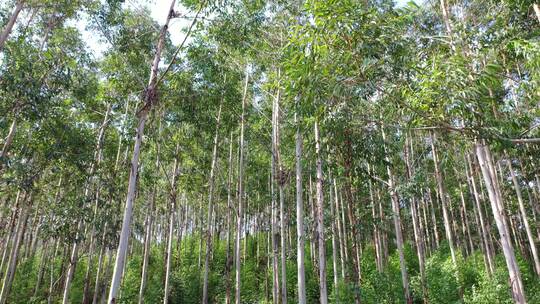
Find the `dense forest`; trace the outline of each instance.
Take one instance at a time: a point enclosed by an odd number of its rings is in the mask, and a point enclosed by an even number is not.
[[[540,303],[540,3],[536,0],[427,0],[423,1],[363,0],[175,0],[160,1],[114,0],[0,0],[0,304],[11,303],[274,303],[408,303]],[[163,21],[151,16],[161,9]]]

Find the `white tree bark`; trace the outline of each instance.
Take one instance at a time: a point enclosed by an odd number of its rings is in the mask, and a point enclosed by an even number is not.
[[[131,221],[133,210],[133,204],[135,197],[138,172],[140,151],[143,137],[145,124],[150,110],[154,103],[157,102],[156,89],[158,68],[165,40],[165,36],[167,31],[170,20],[174,15],[174,7],[176,0],[172,0],[166,19],[166,21],[161,31],[158,41],[155,54],[151,68],[151,72],[148,85],[146,89],[144,104],[138,115],[138,123],[129,177],[128,188],[119,242],[108,299],[108,304],[115,304],[123,272],[127,250],[130,232]]]
[[[235,304],[241,304],[241,239],[243,224],[243,206],[244,186],[243,182],[244,172],[244,144],[245,122],[245,115],[249,75],[248,67],[246,65],[245,79],[242,102],[242,112],[240,120],[241,125],[240,136],[239,152],[238,185],[238,196],[237,219],[237,227],[235,245],[235,258],[236,270],[235,277],[236,281],[235,298]]]
[[[98,295],[101,285],[100,286],[101,280],[101,274],[103,266],[106,247],[105,242],[107,230],[107,225],[105,224],[103,229],[102,242],[102,246],[99,254],[95,280],[92,300],[92,304],[97,304],[97,301]]]
[[[29,214],[29,206],[21,208],[21,213],[16,234],[7,265],[7,269],[4,277],[3,282],[2,288],[0,292],[0,304],[6,304],[12,285],[15,274],[20,249],[23,239],[26,228],[27,219]],[[23,198],[23,203],[25,200]]]
[[[333,274],[333,281],[334,285],[333,287],[336,291],[338,287],[338,246],[336,237],[337,233],[336,224],[335,217],[336,219],[336,214],[333,202],[334,200],[334,193],[333,188],[330,183],[329,192],[329,203],[331,211],[331,215],[332,219],[331,224],[331,229],[332,237],[331,235],[332,245],[332,252]]]
[[[467,162],[466,173],[468,176],[470,186],[473,194],[475,205],[478,215],[480,226],[480,230],[482,237],[485,253],[486,260],[488,265],[487,269],[490,276],[495,270],[494,258],[491,254],[491,251],[489,241],[489,237],[487,232],[486,223],[482,210],[480,196],[477,189],[476,182],[474,175],[473,167],[472,162],[470,155],[467,155]]]
[[[510,237],[508,224],[506,218],[503,201],[492,158],[489,147],[483,143],[477,142],[475,145],[475,151],[479,162],[493,212],[500,238],[501,245],[509,273],[509,283],[511,288],[514,301],[519,304],[526,303],[524,290],[520,272],[516,259],[513,246]]]
[[[138,299],[138,304],[142,304],[144,301],[144,293],[146,288],[148,268],[149,260],[149,256],[151,248],[151,235],[153,220],[153,216],[154,206],[156,195],[156,187],[154,184],[154,189],[152,190],[151,199],[150,205],[146,216],[145,225],[144,248],[143,257],[143,261],[141,275],[141,280]]]
[[[295,118],[297,127],[296,132],[296,147],[295,151],[296,167],[296,206],[297,228],[297,265],[298,287],[298,304],[307,304],[306,295],[305,268],[304,261],[305,257],[304,246],[305,248],[304,241],[305,235],[303,222],[304,216],[302,190],[302,135],[300,131],[300,125],[298,121],[298,118],[295,113]]]
[[[413,228],[414,238],[416,244],[417,254],[418,259],[424,303],[428,303],[427,296],[427,291],[425,273],[425,269],[424,236],[420,227],[420,222],[421,220],[418,214],[417,198],[413,197],[410,202],[411,216],[413,224]],[[405,146],[404,157],[406,162],[408,179],[411,180],[414,178],[414,168],[411,159],[414,159],[414,152],[413,147],[412,136],[408,134],[405,142],[406,148]]]
[[[450,220],[450,217],[448,209],[448,205],[444,183],[441,170],[440,172],[438,154],[436,148],[435,142],[436,138],[434,133],[432,133],[431,138],[432,155],[434,164],[436,180],[438,189],[439,196],[441,201],[445,231],[449,245],[451,256],[454,266],[458,265],[457,264],[456,256],[454,246],[454,237],[452,231]]]
[[[281,255],[281,304],[287,304],[286,266],[286,226],[285,219],[284,196],[284,175],[280,152],[280,108],[279,104],[280,100],[280,89],[278,88],[276,96],[273,101],[273,118],[272,122],[273,128],[273,133],[272,137],[273,141],[273,149],[274,171],[274,179],[278,186],[279,195],[280,233]],[[278,79],[280,72],[278,69]]]
[[[537,247],[535,243],[534,237],[530,226],[521,191],[521,187],[518,181],[510,159],[509,157],[507,160],[508,167],[513,183],[516,194],[518,201],[519,208],[529,244],[533,259],[534,267],[536,274],[540,277],[540,262]]]
[[[325,247],[324,224],[324,204],[323,181],[322,165],[320,144],[320,140],[318,122],[316,121],[314,125],[315,145],[317,158],[316,167],[317,174],[316,191],[316,200],[317,204],[316,209],[316,214],[318,247],[319,269],[319,278],[320,300],[320,304],[327,304],[328,302],[326,274],[326,252]]]
[[[386,135],[383,127],[381,130],[383,142],[385,153],[386,168],[388,176],[388,186],[390,193],[392,205],[392,214],[394,225],[396,241],[400,262],[400,267],[403,287],[405,302],[408,304],[412,304],[412,299],[409,286],[408,273],[405,261],[404,253],[404,249],[403,238],[401,227],[401,219],[400,214],[399,199],[398,195],[396,191],[395,182],[395,178],[390,166],[390,161],[386,145]]]
[[[16,2],[16,5],[11,15],[8,20],[7,24],[3,30],[0,34],[0,52],[2,52],[6,41],[12,30],[17,19],[19,14],[23,8],[24,0],[20,0]]]
[[[226,224],[227,228],[226,235],[226,263],[225,267],[226,277],[226,287],[225,304],[231,304],[231,276],[232,256],[230,252],[231,250],[231,230],[232,222],[231,218],[232,200],[232,191],[233,163],[233,134],[231,131],[229,142],[229,154],[228,165],[227,188],[227,215]]]
[[[202,304],[208,304],[208,285],[209,269],[210,257],[212,249],[212,222],[214,206],[213,207],[214,183],[215,167],[216,167],[218,152],[219,132],[222,108],[222,104],[220,104],[217,117],[216,124],[216,128],[212,156],[210,174],[209,179],[209,183],[207,224],[206,239],[206,250],[204,270]]]

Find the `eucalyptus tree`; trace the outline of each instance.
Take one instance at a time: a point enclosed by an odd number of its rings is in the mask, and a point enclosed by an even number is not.
[[[150,110],[158,102],[157,97],[157,89],[159,82],[165,74],[158,78],[158,70],[161,59],[162,52],[165,45],[165,40],[168,29],[169,22],[176,14],[174,9],[176,0],[172,0],[165,23],[161,29],[156,48],[155,54],[151,66],[149,80],[148,84],[144,90],[144,98],[142,107],[137,112],[138,121],[132,160],[124,216],[117,253],[111,285],[108,302],[115,303],[123,271],[124,263],[127,251],[127,246],[131,222],[131,218],[133,207],[133,203],[135,196],[139,157],[145,124]],[[198,17],[195,16],[184,41],[184,43]],[[183,42],[178,48],[179,51],[183,46]],[[203,8],[201,4],[199,11]],[[168,72],[167,68],[164,73]]]
[[[24,2],[25,1],[21,0],[15,2],[15,6],[5,25],[0,34],[0,51],[2,51],[4,47],[5,43],[7,39],[11,33],[19,15],[23,8]]]

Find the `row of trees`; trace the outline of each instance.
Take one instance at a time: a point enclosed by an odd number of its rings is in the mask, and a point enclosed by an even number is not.
[[[421,6],[411,3],[397,8],[392,0],[226,1],[183,1],[181,5],[172,0],[162,26],[151,19],[149,9],[114,0],[47,1],[17,0],[0,5],[0,99],[2,147],[0,158],[0,268],[1,280],[0,303],[271,303],[478,303],[497,302],[534,303],[540,300],[540,219],[540,117],[540,10],[537,2],[508,0],[427,1]],[[100,55],[91,51],[74,24],[82,22],[108,48]],[[174,46],[169,37],[169,24],[185,19],[184,40]]]

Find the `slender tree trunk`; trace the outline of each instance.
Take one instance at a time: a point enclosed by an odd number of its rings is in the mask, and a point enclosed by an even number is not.
[[[8,229],[6,234],[5,239],[2,255],[2,259],[0,265],[0,278],[4,278],[4,268],[9,258],[9,254],[10,244],[12,240],[16,233],[17,221],[17,215],[23,210],[19,206],[21,201],[23,192],[20,190],[18,190],[17,193],[13,210],[11,214],[11,218]]]
[[[16,118],[14,118],[9,130],[8,134],[5,139],[0,154],[0,159],[4,159],[7,155],[7,153],[13,141],[16,131],[16,127],[17,123]]]
[[[274,173],[274,178],[278,186],[279,196],[280,232],[281,256],[281,300],[282,304],[287,304],[286,266],[286,236],[285,217],[284,194],[285,175],[283,169],[280,152],[280,109],[279,105],[280,99],[280,89],[278,88],[276,96],[273,101],[273,149]],[[278,78],[280,72],[278,69]]]
[[[130,232],[130,228],[133,209],[133,202],[135,198],[139,165],[139,158],[145,124],[152,106],[157,102],[157,74],[162,51],[164,46],[166,33],[167,32],[170,19],[174,16],[174,7],[176,0],[172,0],[166,19],[165,23],[161,30],[158,41],[155,55],[153,61],[148,85],[145,90],[144,105],[138,114],[138,122],[129,178],[127,195],[119,242],[108,299],[108,304],[115,304],[121,280],[123,276],[123,267],[125,263]]]
[[[319,277],[320,299],[320,304],[327,304],[328,302],[326,278],[326,252],[325,247],[324,224],[324,218],[323,214],[324,206],[323,181],[322,165],[318,122],[316,121],[314,125],[315,144],[317,159],[317,164],[316,168],[317,172],[317,179],[316,188],[317,194],[316,196],[317,200],[316,214],[318,247],[319,267]]]
[[[11,251],[9,259],[7,263],[7,269],[4,277],[3,282],[2,288],[0,294],[0,304],[6,304],[15,274],[20,248],[23,241],[24,235],[26,228],[27,221],[29,213],[28,206],[21,209],[21,213],[16,234]]]
[[[474,176],[473,166],[470,155],[467,155],[467,163],[466,174],[468,174],[469,182],[473,195],[476,209],[478,214],[480,224],[480,228],[484,245],[485,251],[485,256],[487,260],[488,266],[488,274],[492,275],[495,270],[494,258],[491,253],[492,253],[490,246],[489,239],[490,238],[486,230],[488,229],[485,222],[483,213],[479,194],[477,190],[476,183]]]
[[[170,289],[170,276],[172,256],[172,248],[174,225],[174,220],[176,207],[178,176],[179,178],[180,168],[179,156],[180,150],[180,145],[178,142],[175,149],[175,158],[173,167],[172,178],[170,187],[169,200],[169,217],[168,238],[167,242],[166,265],[165,281],[164,292],[164,296],[163,303],[168,304],[168,300]]]
[[[316,209],[313,196],[313,186],[312,177],[310,173],[309,178],[308,200],[309,200],[312,222],[311,226],[310,249],[310,256],[314,269],[318,271],[318,263],[316,253],[317,232],[316,225]]]
[[[151,235],[153,220],[153,215],[154,207],[156,196],[156,185],[154,184],[151,196],[149,209],[146,217],[145,226],[144,247],[140,286],[138,300],[138,304],[142,304],[144,300],[144,295],[146,287],[147,279],[148,274],[149,258],[151,247],[151,242],[152,238]],[[156,161],[156,165],[158,165],[159,161]]]
[[[343,228],[341,221],[341,216],[339,200],[338,193],[337,183],[335,178],[334,177],[333,184],[335,196],[335,202],[330,202],[335,204],[335,210],[336,214],[335,219],[337,225],[338,231],[340,253],[341,279],[345,279],[346,274],[345,273],[345,250],[346,252],[345,244]]]
[[[60,240],[57,238],[55,241],[54,252],[52,258],[50,262],[50,281],[48,290],[47,303],[50,304],[52,303],[52,301],[54,290],[54,270],[55,262],[57,258],[58,249],[60,244]]]
[[[3,30],[0,34],[0,52],[2,52],[6,41],[12,30],[17,19],[19,14],[23,8],[24,1],[20,0],[16,2],[16,5],[11,15],[8,20],[7,24]]]
[[[229,148],[228,173],[227,186],[227,216],[226,223],[227,227],[226,244],[226,263],[225,267],[226,277],[226,291],[225,304],[231,304],[231,278],[232,256],[230,252],[231,250],[231,230],[232,222],[231,218],[232,198],[232,190],[233,164],[233,135],[232,131],[230,135]]]
[[[277,154],[275,148],[276,135],[275,124],[275,120],[276,110],[274,101],[273,105],[272,118],[272,149],[270,189],[271,191],[271,229],[272,255],[272,286],[273,290],[272,294],[273,304],[278,304],[280,300],[279,268],[278,238],[277,223],[278,206],[276,199],[275,184],[278,179],[277,174],[278,176]]]
[[[216,123],[216,127],[212,157],[210,173],[209,179],[208,208],[207,220],[206,251],[204,272],[203,287],[203,291],[202,304],[208,304],[208,285],[209,269],[210,257],[212,249],[212,225],[213,209],[214,181],[215,169],[217,161],[217,151],[219,139],[219,132],[221,116],[222,104],[220,104],[217,117]]]
[[[168,231],[166,255],[165,274],[164,292],[163,303],[168,304],[169,303],[168,299],[170,290],[170,274],[171,270],[172,250],[173,235],[174,227],[174,207],[171,202],[169,206],[169,218]]]
[[[106,248],[105,242],[106,238],[107,226],[105,223],[103,230],[102,240],[102,244],[98,259],[98,261],[94,286],[92,301],[92,304],[97,304],[97,301],[98,295],[101,285],[100,286],[101,281],[101,277],[100,277],[104,261],[103,262]]]
[[[463,212],[462,219],[463,219],[462,223],[462,227],[464,236],[466,235],[471,254],[472,254],[474,250],[474,246],[470,230],[470,226],[468,218],[467,211],[466,203],[461,183],[460,182],[459,188],[462,207],[462,214]]]
[[[331,220],[332,242],[332,253],[333,271],[333,275],[334,291],[337,291],[338,285],[338,255],[337,257],[338,251],[338,246],[336,236],[337,232],[335,220],[336,215],[334,206],[333,202],[334,198],[333,186],[332,188],[331,183],[329,189],[330,194],[329,199],[329,205],[330,205],[332,221]]]
[[[344,192],[347,204],[346,207],[347,215],[350,225],[350,238],[353,256],[352,259],[353,268],[355,277],[353,279],[357,284],[360,291],[360,282],[362,281],[361,264],[361,259],[360,257],[362,248],[361,247],[360,234],[358,230],[358,225],[355,213],[353,192],[352,189],[352,164],[353,160],[352,147],[352,143],[350,137],[350,130],[346,129],[344,132],[345,141],[344,142],[344,165]],[[355,302],[356,304],[360,303],[359,293],[355,293]]]
[[[511,162],[510,157],[507,160],[508,167],[513,183],[517,198],[522,220],[524,225],[531,252],[534,264],[534,268],[537,276],[540,276],[540,262],[537,249],[532,231],[530,227],[528,217],[527,219],[527,214],[523,200],[521,189],[521,187],[518,181]]]
[[[514,301],[519,304],[526,303],[524,290],[519,269],[514,252],[514,249],[511,242],[508,228],[508,224],[506,220],[504,206],[497,177],[489,147],[483,143],[477,142],[475,145],[475,150],[481,169],[488,193],[497,227],[499,232],[501,245],[502,247],[509,273],[509,281]]]
[[[304,231],[304,220],[302,178],[302,143],[303,141],[300,129],[300,123],[298,118],[295,113],[296,127],[296,148],[295,152],[296,168],[296,206],[297,228],[297,266],[298,288],[298,304],[307,304],[306,293],[305,269],[304,262],[305,256],[304,247],[305,249],[304,240],[305,236]]]
[[[38,296],[45,271],[46,265],[47,267],[46,262],[49,258],[49,250],[50,244],[46,241],[44,241],[44,243],[42,247],[42,253],[39,266],[38,269],[38,274],[35,286],[34,287],[33,297],[37,297]]]
[[[451,255],[454,266],[458,265],[457,264],[456,256],[454,246],[454,236],[452,232],[451,220],[449,214],[448,205],[444,183],[442,173],[439,166],[439,161],[435,143],[436,138],[434,132],[431,135],[431,141],[432,153],[438,190],[439,196],[441,201],[441,205],[443,214],[443,218],[446,235],[449,245]],[[445,0],[441,0],[442,2]]]
[[[425,195],[423,191],[422,191],[420,199],[421,203],[421,207],[423,219],[420,222],[421,226],[423,226],[422,229],[424,232],[425,239],[427,243],[425,247],[427,256],[430,256],[430,250],[432,247],[432,238],[429,232],[428,226],[429,227],[427,214],[426,210],[427,208],[426,201],[424,195]]]
[[[430,206],[432,222],[433,224],[433,232],[435,239],[435,248],[438,248],[440,245],[440,238],[438,233],[437,224],[437,219],[435,213],[435,207],[432,196],[431,189],[429,188],[427,189],[429,201],[428,199],[428,201]]]
[[[168,301],[170,290],[170,274],[171,270],[172,250],[173,235],[174,227],[174,211],[172,204],[170,204],[169,209],[169,217],[168,232],[166,256],[165,275],[164,294],[163,303],[167,304],[170,302]]]
[[[426,287],[425,269],[424,236],[420,228],[420,223],[421,219],[418,213],[417,199],[413,197],[410,202],[411,214],[413,226],[414,238],[416,244],[417,254],[419,265],[419,269],[421,281],[422,291],[424,303],[428,303],[427,286]],[[411,159],[414,159],[414,154],[412,138],[410,134],[408,134],[405,143],[404,157],[406,162],[408,179],[412,181],[414,177],[414,173],[413,164],[411,164]]]
[[[380,239],[378,223],[377,222],[378,218],[378,214],[375,202],[374,195],[373,186],[371,180],[372,179],[368,179],[368,184],[370,201],[372,209],[372,217],[373,225],[372,223],[373,231],[373,241],[375,248],[375,257],[376,267],[378,272],[382,272],[383,270],[382,256]],[[368,163],[368,172],[371,172],[371,169]]]
[[[402,233],[399,200],[395,187],[395,179],[392,171],[390,165],[390,160],[387,149],[385,144],[384,144],[386,167],[387,172],[388,176],[388,186],[390,193],[392,205],[392,214],[394,225],[396,240],[397,247],[400,261],[400,268],[401,272],[404,295],[405,300],[407,304],[412,304],[412,298],[410,294],[409,287],[408,273],[407,268],[405,263],[404,250],[403,237]],[[384,128],[381,129],[382,135],[382,139],[384,143],[386,143],[386,137],[385,133]]]
[[[236,281],[235,300],[235,304],[241,304],[241,253],[241,239],[243,223],[243,208],[244,186],[243,180],[244,176],[244,144],[245,122],[247,94],[249,78],[248,68],[246,66],[246,71],[242,102],[242,112],[240,120],[241,126],[240,134],[239,155],[238,180],[238,196],[237,219],[237,227],[235,245],[235,260],[236,270],[235,277]]]

